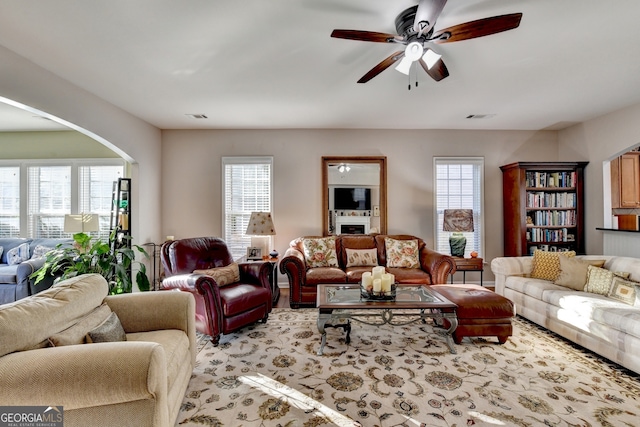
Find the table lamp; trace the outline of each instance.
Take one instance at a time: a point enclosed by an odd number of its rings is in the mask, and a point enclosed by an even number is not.
[[[451,254],[451,256],[464,257],[466,242],[466,237],[461,233],[466,232],[474,232],[473,215],[473,209],[445,209],[444,212],[443,227],[443,231],[447,231],[452,232],[449,239]]]
[[[64,227],[63,229],[65,233],[82,233],[95,232],[99,231],[99,219],[98,215],[94,214],[66,214],[64,221]]]
[[[247,235],[251,235],[251,247],[257,247],[261,249],[261,255],[266,256],[269,252],[270,235],[276,235],[271,213],[269,212],[252,212],[246,232]],[[274,250],[270,255],[274,257],[278,257],[278,253]]]

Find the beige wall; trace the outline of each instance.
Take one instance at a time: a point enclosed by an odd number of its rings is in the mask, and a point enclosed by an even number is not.
[[[585,171],[586,175],[586,195],[585,199],[586,207],[586,253],[597,254],[603,253],[603,243],[604,233],[595,229],[605,225],[604,220],[605,215],[610,215],[609,205],[602,202],[610,199],[607,174],[609,173],[608,162],[619,155],[640,144],[640,104],[638,104],[579,124],[559,132],[559,156],[561,160],[568,160],[580,157],[590,162]],[[608,236],[614,239],[621,236],[614,232]],[[640,236],[635,249],[640,252]],[[629,256],[638,256],[637,252]]]
[[[282,254],[292,239],[304,235],[321,234],[321,157],[327,155],[387,155],[388,195],[388,233],[406,233],[420,236],[433,246],[433,156],[480,156],[485,158],[485,224],[486,246],[484,255],[487,260],[502,255],[502,194],[500,165],[515,161],[557,160],[557,132],[424,130],[420,131],[368,130],[171,130],[162,132],[162,229],[165,235],[172,235],[178,238],[212,235],[220,236],[222,231],[221,180],[221,156],[270,155],[274,157],[274,218],[276,229],[275,246]],[[488,273],[485,279],[493,280]]]
[[[116,153],[102,144],[87,136],[75,131],[43,131],[41,132],[0,132],[0,145],[1,159],[62,159],[85,158],[121,158]]]

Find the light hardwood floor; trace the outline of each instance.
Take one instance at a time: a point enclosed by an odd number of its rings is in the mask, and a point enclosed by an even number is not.
[[[280,295],[277,304],[273,307],[276,308],[290,308],[289,301],[289,289],[287,288],[280,288]]]

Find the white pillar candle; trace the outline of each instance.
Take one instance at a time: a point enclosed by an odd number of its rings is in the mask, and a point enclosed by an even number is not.
[[[362,275],[362,287],[369,290],[373,285],[373,280],[372,273],[370,272],[364,272]]]
[[[395,284],[395,275],[394,275],[390,273],[387,274],[390,276],[390,282],[391,284]]]
[[[373,291],[376,292],[380,292],[381,290],[381,279],[373,279]]]
[[[372,271],[372,275],[374,279],[381,279],[382,273],[383,275],[385,271],[385,267],[383,266],[376,266],[378,267],[373,267]]]
[[[382,275],[381,282],[381,291],[384,292],[390,292],[391,290],[391,279],[390,274],[386,273]]]

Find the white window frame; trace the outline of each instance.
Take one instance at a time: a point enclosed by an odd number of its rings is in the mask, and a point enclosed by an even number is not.
[[[11,166],[20,168],[20,237],[34,238],[40,236],[35,236],[29,235],[29,194],[28,171],[29,167],[67,166],[71,168],[71,202],[69,214],[77,214],[82,213],[80,192],[79,187],[80,183],[79,176],[79,171],[80,167],[91,166],[122,166],[123,177],[127,175],[128,169],[127,164],[123,159],[111,158],[100,158],[98,159],[60,159],[52,160],[34,159],[10,160],[0,161],[0,166]],[[106,225],[107,229],[101,226],[101,231],[97,234],[102,238],[106,240],[109,233],[108,226],[108,221],[100,221],[101,225]],[[102,218],[106,213],[99,213]],[[109,190],[109,198],[111,195],[111,190]],[[108,211],[107,217],[111,214]],[[68,236],[65,232],[63,235]]]
[[[484,157],[434,157],[433,163],[434,201],[434,215],[435,221],[434,240],[435,250],[450,255],[449,237],[451,233],[443,230],[444,209],[473,209],[474,231],[468,240],[465,250],[465,257],[469,257],[469,253],[474,250],[478,252],[479,257],[483,257],[485,244],[484,229]],[[470,165],[474,168],[472,188],[461,188],[459,194],[451,196],[447,193],[446,197],[450,199],[445,203],[439,203],[439,186],[438,167],[446,165]],[[467,200],[471,195],[471,201]]]
[[[250,216],[253,209],[249,209],[233,213],[235,216],[240,216],[241,226],[237,229],[235,234],[227,226],[227,180],[226,171],[228,165],[269,165],[269,178],[268,189],[269,193],[266,205],[261,206],[258,210],[272,212],[273,206],[273,156],[226,156],[222,158],[221,176],[222,194],[222,235],[235,260],[246,255],[246,248],[251,245],[251,236],[244,234],[249,221]],[[272,247],[272,237],[268,236],[269,243],[268,247]]]

